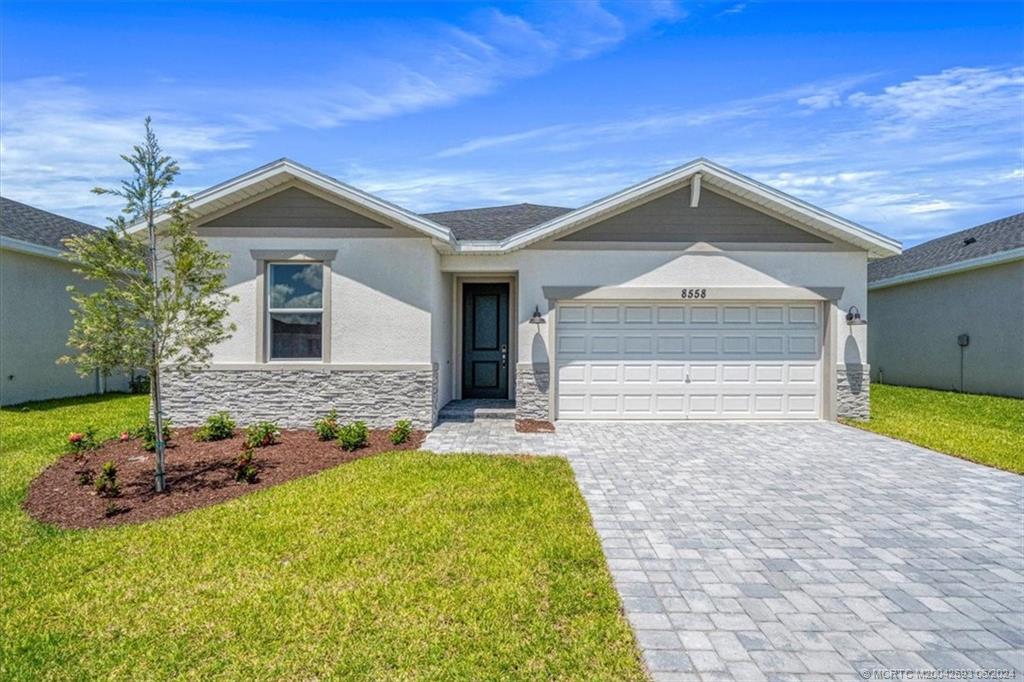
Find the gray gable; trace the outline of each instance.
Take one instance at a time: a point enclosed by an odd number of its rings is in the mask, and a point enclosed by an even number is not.
[[[561,242],[719,242],[826,243],[824,239],[710,190],[705,186],[701,193],[698,207],[690,207],[690,187],[676,190],[561,238]]]
[[[568,208],[524,203],[519,204],[429,213],[421,214],[426,218],[449,228],[459,240],[490,240],[499,241],[564,214],[573,210]]]
[[[290,187],[202,224],[206,227],[298,228],[391,229],[387,226],[361,214],[319,197],[296,187]]]
[[[926,242],[906,250],[900,255],[869,263],[868,278],[872,282],[999,253],[1013,249],[1024,247],[1024,212],[977,226]]]
[[[99,229],[93,226],[30,206],[10,199],[0,197],[0,235],[5,237],[57,249],[64,249],[63,240],[69,237],[78,236]]]

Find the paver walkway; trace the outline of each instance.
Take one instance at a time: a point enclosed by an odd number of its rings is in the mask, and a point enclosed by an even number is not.
[[[439,452],[546,453],[568,456],[592,515],[614,579],[650,670],[656,679],[895,679],[890,670],[958,671],[1015,670],[1018,681],[1024,673],[1024,478],[837,424],[709,423],[559,423],[556,434],[517,434],[510,421],[480,420],[470,423],[443,423],[428,438],[423,448]]]

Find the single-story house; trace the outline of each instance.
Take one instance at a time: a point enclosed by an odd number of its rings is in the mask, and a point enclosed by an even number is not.
[[[285,425],[306,425],[329,409],[382,426],[407,417],[419,427],[431,428],[442,405],[457,399],[505,399],[514,401],[517,418],[542,420],[827,419],[868,413],[867,326],[847,323],[849,310],[867,311],[867,261],[900,253],[900,243],[702,158],[574,210],[525,204],[420,215],[284,158],[195,194],[191,202],[199,234],[230,259],[228,290],[239,298],[230,311],[239,331],[215,349],[211,366],[200,372],[169,377],[164,393],[167,414],[179,425],[193,424],[224,408],[241,420],[274,419]]]
[[[70,311],[73,305],[66,286],[86,284],[66,260],[63,239],[99,229],[89,225],[5,198],[0,198],[0,341],[0,404],[7,405],[42,399],[127,390],[129,381],[122,375],[105,377],[97,374],[81,378],[72,365],[57,365],[57,359],[72,352],[66,344],[72,324]]]
[[[874,379],[886,383],[1019,397],[1024,397],[1024,212],[919,244],[897,256],[873,262],[869,265],[869,300],[871,331],[868,354]]]

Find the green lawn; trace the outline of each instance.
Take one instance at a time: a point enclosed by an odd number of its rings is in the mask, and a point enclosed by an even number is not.
[[[1024,473],[1024,400],[926,389],[875,384],[871,386],[871,421],[848,421],[852,425],[986,465],[1017,473]]]
[[[586,509],[566,461],[556,458],[508,458],[398,453],[365,459],[222,504],[143,525],[91,531],[59,531],[30,521],[18,507],[31,478],[60,453],[66,432],[94,423],[106,438],[144,419],[145,397],[105,397],[35,404],[28,410],[0,411],[0,615],[0,678],[9,679],[321,678],[430,679],[643,679],[645,675]]]

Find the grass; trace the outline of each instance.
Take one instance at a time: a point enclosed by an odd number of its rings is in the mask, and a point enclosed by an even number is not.
[[[1024,400],[908,387],[874,384],[871,388],[871,419],[867,421],[847,421],[851,425],[989,466],[1020,474],[1024,472]]]
[[[0,679],[325,678],[418,679],[643,679],[645,675],[586,509],[566,461],[556,458],[509,458],[396,453],[365,459],[215,506],[142,525],[90,531],[61,531],[33,522],[18,508],[30,479],[60,454],[67,431],[93,424],[105,438],[145,419],[146,397],[103,397],[41,403],[0,413],[0,536],[3,551],[0,593]]]

